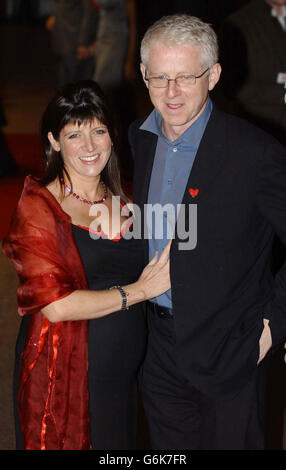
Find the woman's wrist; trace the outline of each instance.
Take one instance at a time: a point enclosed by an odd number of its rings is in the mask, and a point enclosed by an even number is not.
[[[122,286],[126,293],[128,297],[128,304],[129,306],[146,300],[147,298],[144,290],[142,285],[141,285],[140,281],[137,281],[133,283],[125,286]]]
[[[122,299],[121,310],[128,310],[129,308],[129,304],[128,300],[129,292],[126,291],[123,287],[119,285],[116,285],[111,287],[110,286],[109,290],[117,289],[120,293]]]

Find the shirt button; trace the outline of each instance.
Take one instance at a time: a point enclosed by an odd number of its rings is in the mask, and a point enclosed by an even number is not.
[[[173,148],[173,152],[177,152],[178,149],[175,147]]]
[[[171,185],[172,184],[172,180],[168,180],[168,185]]]

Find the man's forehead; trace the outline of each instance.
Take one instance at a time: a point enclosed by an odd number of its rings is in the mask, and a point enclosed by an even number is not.
[[[162,37],[155,39],[150,43],[149,49],[149,53],[153,51],[158,49],[163,51],[174,50],[182,51],[185,50],[190,50],[199,51],[201,50],[201,46],[202,45],[191,42],[184,41],[179,42],[174,40],[170,40],[163,37],[161,38]]]
[[[148,63],[147,67],[169,66],[170,67],[177,65],[189,64],[189,65],[193,66],[201,62],[202,50],[201,46],[189,43],[177,44],[173,42],[165,43],[162,40],[151,43],[149,50]]]

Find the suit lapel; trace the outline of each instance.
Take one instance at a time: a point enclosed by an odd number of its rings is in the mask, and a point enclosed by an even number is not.
[[[222,113],[215,108],[214,108],[202,138],[185,190],[182,202],[183,204],[198,203],[201,199],[205,197],[214,183],[224,160],[227,156],[223,151],[224,144],[226,137],[226,129],[225,120]]]
[[[214,108],[207,125],[198,150],[196,156],[185,190],[182,201],[182,206],[177,221],[175,229],[175,238],[176,242],[171,245],[171,254],[175,248],[176,244],[180,239],[180,230],[183,226],[179,227],[179,221],[184,221],[187,232],[194,222],[194,220],[190,221],[190,204],[196,204],[198,209],[202,200],[206,198],[216,181],[219,173],[227,155],[225,151],[226,129],[226,123],[222,113]],[[186,249],[191,250],[194,248],[192,242]],[[196,238],[194,242],[196,245]]]
[[[142,237],[144,238],[143,234],[147,233],[145,225],[146,221],[144,209],[144,205],[147,204],[148,195],[150,179],[154,160],[158,137],[153,133],[138,129],[138,136],[140,137],[135,140],[134,153],[136,156],[136,163],[134,170],[133,198],[136,204],[140,206],[141,210],[141,221]],[[149,250],[148,239],[144,239],[144,247],[146,262],[147,263],[149,259]]]
[[[136,200],[141,204],[146,204],[147,202],[150,179],[153,165],[157,142],[158,137],[154,134],[143,130],[138,131],[143,135],[140,135],[140,146],[138,149],[138,155],[136,172],[136,176],[135,180],[141,183],[133,190],[136,194]]]

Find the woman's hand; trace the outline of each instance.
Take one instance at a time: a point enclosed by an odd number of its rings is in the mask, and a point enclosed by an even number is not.
[[[141,275],[136,284],[141,288],[144,293],[145,300],[153,298],[158,296],[170,289],[170,265],[169,258],[170,248],[172,240],[171,239],[162,252],[158,260],[158,251],[153,258],[144,269]]]

